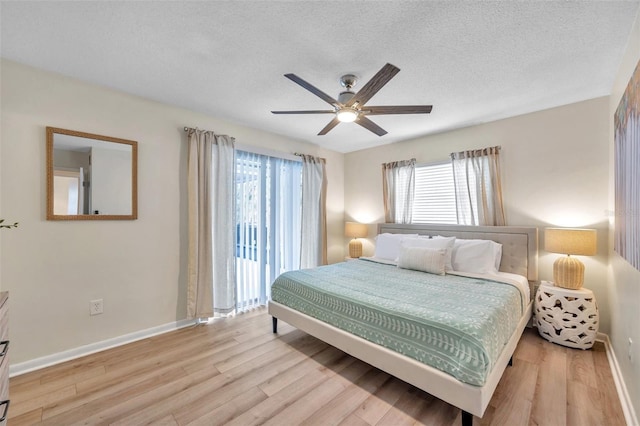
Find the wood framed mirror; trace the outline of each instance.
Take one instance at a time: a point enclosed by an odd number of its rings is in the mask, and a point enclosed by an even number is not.
[[[46,127],[46,134],[47,216],[47,220],[137,220],[137,142],[113,137],[51,127]]]

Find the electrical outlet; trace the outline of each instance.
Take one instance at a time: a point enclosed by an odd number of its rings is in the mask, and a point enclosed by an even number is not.
[[[90,301],[90,314],[91,316],[101,314],[103,313],[103,299],[96,299],[98,300],[94,300]]]
[[[630,362],[633,362],[632,355],[633,354],[632,349],[633,342],[631,338],[628,338],[628,358]]]

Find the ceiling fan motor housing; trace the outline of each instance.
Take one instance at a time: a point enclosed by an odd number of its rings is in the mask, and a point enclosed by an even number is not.
[[[339,102],[344,105],[345,104],[352,99],[355,95],[355,93],[351,91],[347,90],[348,91],[344,91],[339,94],[338,99]]]

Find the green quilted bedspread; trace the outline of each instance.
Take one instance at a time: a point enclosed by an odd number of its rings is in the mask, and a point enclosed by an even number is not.
[[[520,291],[514,285],[493,281],[449,275],[442,276],[398,268],[394,266],[363,260],[357,260],[317,268],[286,272],[275,280],[271,288],[272,300],[358,336],[443,371],[468,384],[481,386],[523,315],[523,300]]]

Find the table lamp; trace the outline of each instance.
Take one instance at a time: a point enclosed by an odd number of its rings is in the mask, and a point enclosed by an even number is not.
[[[593,229],[551,228],[545,228],[545,250],[550,252],[566,254],[566,257],[560,257],[554,262],[553,269],[553,277],[555,285],[561,287],[571,289],[578,289],[582,287],[584,280],[584,263],[570,255],[580,255],[591,256],[596,254],[597,231]]]
[[[349,244],[349,257],[354,258],[358,258],[362,256],[362,243],[357,238],[362,238],[367,236],[368,232],[368,225],[355,222],[345,222],[345,235],[352,238]]]

